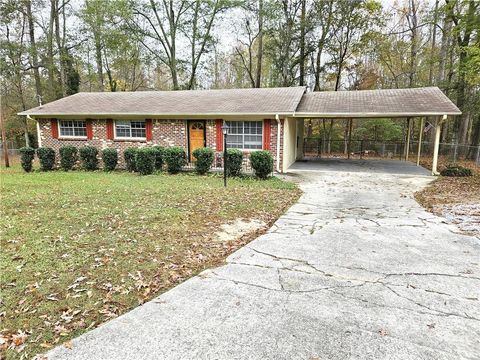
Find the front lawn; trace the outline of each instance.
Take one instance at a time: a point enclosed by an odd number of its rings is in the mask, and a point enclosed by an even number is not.
[[[156,296],[204,269],[220,264],[227,255],[253,238],[253,234],[234,241],[220,242],[214,236],[220,225],[238,218],[259,219],[270,224],[298,198],[300,192],[294,185],[274,178],[264,182],[250,178],[230,179],[228,189],[223,188],[223,180],[219,175],[199,176],[192,174],[140,176],[124,172],[76,172],[23,173],[19,166],[9,169],[1,169],[1,210],[0,225],[1,235],[0,270],[0,358],[14,359],[22,357],[29,358],[58,344],[69,346],[68,340]]]

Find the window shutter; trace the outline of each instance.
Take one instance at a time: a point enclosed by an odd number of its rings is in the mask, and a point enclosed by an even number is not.
[[[222,130],[223,120],[221,119],[217,119],[216,122],[216,151],[223,151],[223,137]]]
[[[107,139],[109,140],[113,140],[114,138],[114,130],[113,125],[114,127],[113,120],[111,119],[107,119],[106,122],[106,131]]]
[[[57,119],[52,119],[50,120],[51,126],[51,132],[52,138],[58,139],[59,136],[58,131],[58,123]]]
[[[263,126],[263,149],[266,150],[270,150],[270,146],[271,128],[271,120],[269,119],[264,119]]]
[[[88,140],[91,140],[93,137],[93,131],[92,120],[87,119],[85,122],[86,126],[86,135]]]
[[[152,121],[151,119],[147,119],[146,118],[145,123],[146,141],[152,141],[153,136],[152,133]]]

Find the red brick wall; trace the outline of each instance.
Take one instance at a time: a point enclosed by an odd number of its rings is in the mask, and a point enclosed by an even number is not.
[[[39,119],[41,142],[43,147],[52,147],[57,153],[57,162],[59,158],[58,154],[60,146],[71,145],[78,147],[89,145],[97,147],[100,151],[106,148],[114,148],[119,150],[119,167],[124,167],[123,152],[127,147],[141,147],[151,145],[158,145],[166,147],[177,146],[183,147],[187,150],[188,143],[187,134],[187,120],[173,120],[153,119],[152,136],[152,141],[136,141],[114,140],[107,140],[106,120],[92,120],[93,136],[92,140],[80,139],[56,139],[52,137],[50,119]],[[216,124],[215,120],[206,120],[206,146],[216,150]],[[271,119],[270,147],[270,151],[275,160],[274,166],[276,166],[277,132],[277,123],[275,119]],[[283,151],[283,141],[281,141],[280,148],[282,155]],[[283,127],[282,125],[281,138],[283,138]]]

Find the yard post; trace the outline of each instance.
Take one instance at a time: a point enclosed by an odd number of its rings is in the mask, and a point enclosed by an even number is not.
[[[223,136],[224,146],[224,167],[223,171],[224,179],[224,187],[227,187],[227,167],[228,163],[227,156],[227,140],[228,130],[228,126],[225,121],[222,127]]]
[[[350,159],[351,147],[352,130],[353,124],[353,119],[349,119],[349,125],[348,140],[348,144],[347,148],[348,150],[347,159]]]
[[[6,168],[10,167],[9,161],[8,150],[6,134],[3,114],[3,110],[0,110],[0,115],[1,135],[1,139],[3,148],[3,152],[5,165]]]

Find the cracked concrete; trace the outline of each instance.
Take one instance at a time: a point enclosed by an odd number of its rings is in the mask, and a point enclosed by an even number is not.
[[[298,182],[304,193],[300,200],[264,234],[230,256],[224,266],[204,272],[140,307],[74,340],[72,350],[60,346],[47,354],[50,359],[451,359],[480,359],[480,242],[478,238],[462,234],[457,227],[423,210],[413,199],[413,193],[432,181],[424,170],[408,163],[368,161],[347,163],[330,161],[325,163],[299,163],[294,168],[290,178]]]

